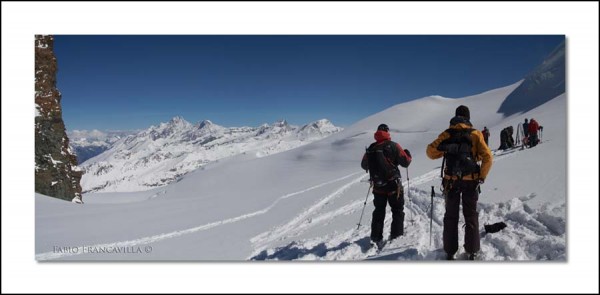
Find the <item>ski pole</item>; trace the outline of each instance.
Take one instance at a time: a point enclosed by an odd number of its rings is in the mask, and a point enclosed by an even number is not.
[[[365,199],[363,207],[359,221],[358,225],[357,230],[360,228],[362,219],[366,205],[368,197],[370,193],[371,189],[373,185],[373,183],[374,182],[370,181],[370,185]]]
[[[407,180],[407,193],[409,201],[410,208],[411,206],[412,208],[412,201],[410,195],[410,180],[409,175],[408,168],[406,168]],[[411,217],[413,216],[409,208],[409,212],[410,214],[409,219],[411,222],[411,224],[414,224],[414,219]]]
[[[431,206],[430,204],[431,209],[430,218],[430,247],[431,249],[432,237],[432,222],[434,206],[433,199],[435,194],[434,190],[434,186],[431,186]]]

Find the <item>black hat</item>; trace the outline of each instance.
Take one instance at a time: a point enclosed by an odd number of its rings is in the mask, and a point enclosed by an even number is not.
[[[470,113],[469,108],[463,105],[461,105],[456,109],[455,114],[456,116],[460,116],[464,117],[468,119],[470,119]]]
[[[526,118],[525,117],[524,122],[528,122],[528,119]]]
[[[379,131],[384,131],[388,132],[389,131],[389,127],[385,124],[380,124],[377,129]]]

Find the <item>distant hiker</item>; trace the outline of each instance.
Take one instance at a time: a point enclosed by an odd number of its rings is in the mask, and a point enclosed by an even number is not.
[[[514,142],[513,135],[513,130],[514,130],[512,126],[508,126],[507,129],[508,133],[507,144],[509,148],[513,148],[515,144]]]
[[[437,139],[427,146],[426,155],[431,159],[438,159],[443,157],[442,168],[444,174],[442,183],[445,200],[445,209],[443,233],[444,250],[449,260],[453,260],[459,246],[458,238],[459,206],[462,198],[463,213],[465,221],[465,232],[464,247],[470,260],[474,260],[480,250],[480,239],[477,206],[479,185],[483,183],[492,165],[492,155],[490,149],[485,143],[482,132],[472,128],[470,120],[470,111],[466,106],[460,105],[455,112],[455,117],[450,120],[450,127],[439,135]],[[481,160],[481,166],[477,163]]]
[[[501,150],[503,150],[514,147],[514,141],[512,136],[513,132],[513,128],[514,127],[510,126],[505,128],[500,132],[500,137],[501,144],[499,148]]]
[[[484,126],[484,128],[482,132],[484,139],[485,142],[488,147],[489,147],[489,143],[488,142],[490,134],[489,129],[488,130],[486,126]]]
[[[543,127],[540,127],[538,123],[535,119],[531,118],[530,122],[528,126],[529,142],[529,147],[535,147],[539,142],[538,131]]]
[[[500,145],[498,149],[500,150],[504,150],[508,148],[508,132],[507,128],[505,128],[501,130],[500,135]]]
[[[400,180],[400,169],[396,166],[408,167],[412,161],[410,151],[404,149],[397,143],[391,140],[389,128],[386,124],[380,124],[377,129],[374,135],[376,142],[371,144],[367,149],[361,161],[361,167],[370,173],[370,180],[373,186],[374,202],[375,209],[372,216],[371,233],[370,237],[372,242],[380,246],[383,240],[383,230],[386,211],[386,202],[390,205],[393,217],[389,239],[391,240],[404,234],[404,192]]]

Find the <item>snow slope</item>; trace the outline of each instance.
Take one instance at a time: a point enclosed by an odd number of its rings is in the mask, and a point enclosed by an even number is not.
[[[516,149],[503,152],[494,151],[494,163],[487,182],[483,185],[479,208],[482,237],[482,260],[566,260],[566,98],[562,95],[523,116],[535,118],[544,124],[544,143],[532,149]],[[256,251],[247,258],[257,260],[359,260],[363,259],[386,260],[421,260],[442,259],[446,256],[441,249],[444,203],[438,188],[440,183],[438,168],[425,173],[412,174],[410,184],[410,199],[406,196],[405,236],[390,243],[379,254],[369,243],[371,203],[367,205],[361,229],[350,226],[356,223],[364,200],[355,196],[352,200],[329,200],[325,203],[315,204],[297,218],[254,237],[253,241]],[[499,233],[485,235],[482,225],[503,221],[508,224],[508,228]],[[431,186],[435,187],[432,246],[429,243],[429,213],[431,198]],[[486,123],[496,136],[503,127],[520,122],[520,118],[511,117],[495,125]],[[424,166],[416,163],[419,159],[427,161],[424,155],[414,156],[414,165]],[[357,182],[353,186],[361,186],[365,194],[368,184]],[[391,220],[389,209],[385,229],[389,231]],[[404,180],[405,189],[409,184]],[[491,140],[492,147],[497,143]],[[324,233],[319,236],[315,231]],[[462,245],[462,227],[460,239]]]
[[[147,190],[156,187],[163,186],[179,179],[182,175],[206,165],[207,163],[235,155],[248,153],[256,157],[260,157],[291,149],[320,139],[342,130],[325,119],[319,120],[300,127],[291,125],[284,120],[276,122],[271,125],[264,124],[258,127],[232,127],[228,128],[215,124],[208,120],[192,124],[180,117],[174,117],[173,119],[129,136],[111,144],[108,150],[87,161],[81,165],[86,172],[81,181],[84,192],[115,192]]]
[[[178,181],[163,187],[137,193],[85,194],[83,206],[53,200],[36,194],[36,259],[95,260],[263,260],[267,259],[342,260],[387,259],[429,260],[440,258],[443,201],[436,188],[433,229],[433,245],[429,246],[429,207],[431,186],[439,186],[439,168],[442,160],[432,161],[425,156],[425,147],[445,129],[457,106],[463,104],[469,106],[475,128],[489,127],[491,133],[490,144],[493,149],[499,145],[499,130],[532,117],[544,126],[543,143],[533,149],[513,150],[496,154],[494,164],[480,196],[480,225],[504,220],[509,226],[501,232],[482,237],[483,258],[487,260],[527,260],[566,259],[566,96],[561,95],[526,113],[505,117],[495,111],[521,82],[466,98],[454,99],[432,96],[397,105],[359,121],[341,132],[295,149],[261,158],[242,154],[211,163],[187,174]],[[358,166],[366,145],[371,144],[374,130],[381,123],[387,123],[391,128],[392,139],[411,151],[414,160],[410,167],[410,200],[406,198],[406,236],[392,242],[380,254],[368,247],[369,226],[356,228],[368,187],[366,173]],[[85,249],[107,248],[128,249],[130,253],[99,253]],[[368,226],[373,208],[370,196],[362,223]],[[75,247],[69,251],[57,251],[56,247]],[[402,169],[404,180],[406,186],[406,170]],[[385,225],[389,231],[389,213]],[[152,251],[144,252],[149,245]]]

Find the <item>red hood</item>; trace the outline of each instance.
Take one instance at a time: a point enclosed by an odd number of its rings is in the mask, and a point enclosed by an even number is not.
[[[391,140],[391,137],[389,133],[385,131],[381,130],[380,130],[376,132],[375,131],[374,137],[378,144],[379,143],[387,140]]]

